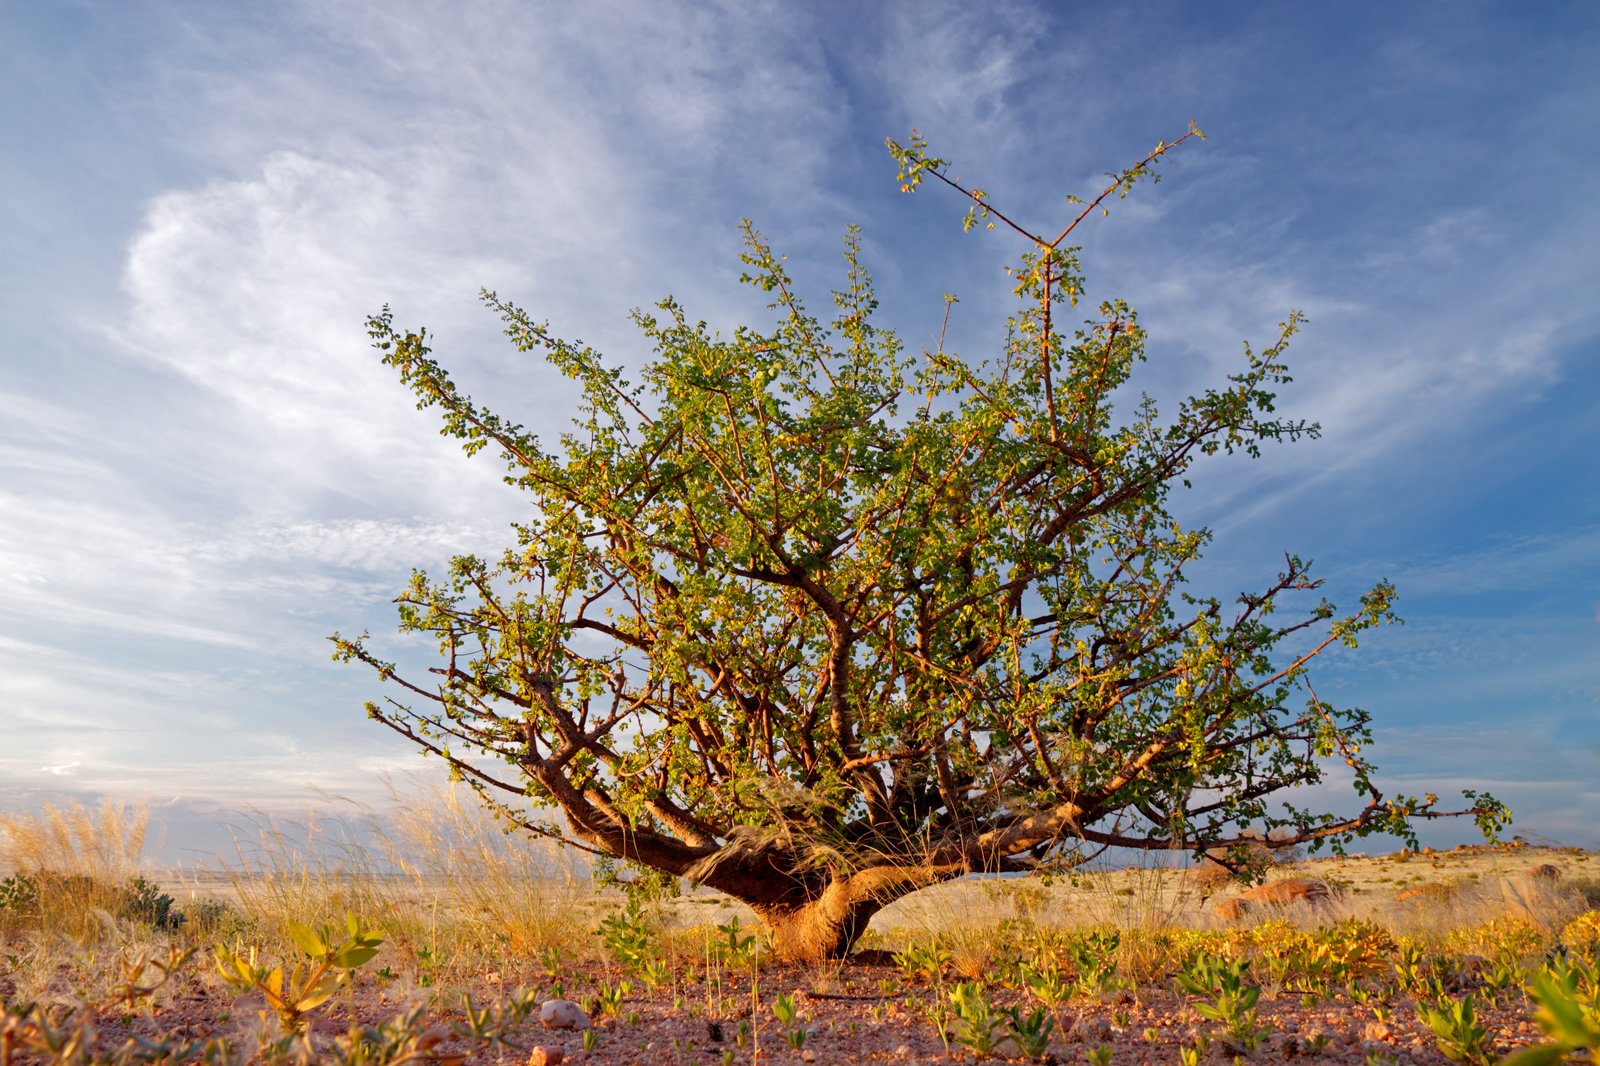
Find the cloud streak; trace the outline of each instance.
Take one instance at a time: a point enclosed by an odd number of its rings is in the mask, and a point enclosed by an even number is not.
[[[493,0],[461,10],[297,3],[264,12],[137,5],[104,25],[62,23],[71,54],[7,68],[27,96],[99,111],[40,124],[32,146],[59,182],[25,181],[14,215],[74,227],[46,254],[15,256],[0,283],[19,328],[0,395],[0,591],[11,619],[0,632],[4,704],[22,739],[0,758],[0,784],[26,789],[152,790],[179,773],[186,793],[218,804],[242,791],[276,797],[355,779],[367,790],[404,755],[358,720],[368,680],[327,664],[326,632],[392,629],[389,600],[415,564],[436,567],[457,551],[494,555],[525,510],[490,455],[467,461],[369,349],[362,322],[387,301],[403,327],[426,324],[463,389],[553,441],[575,410],[570,386],[509,346],[475,296],[486,285],[633,368],[647,357],[625,314],[670,292],[715,327],[768,319],[760,296],[736,287],[737,219],[756,219],[790,263],[814,310],[826,311],[843,224],[859,220],[888,319],[914,344],[933,340],[944,290],[961,295],[951,346],[973,355],[996,347],[1009,305],[1000,265],[1021,249],[990,233],[961,240],[951,197],[899,197],[880,140],[919,125],[957,168],[1042,226],[1192,116],[1214,135],[1082,236],[1094,291],[1129,297],[1152,334],[1149,388],[1168,400],[1231,370],[1243,338],[1264,344],[1291,306],[1310,313],[1283,410],[1323,422],[1325,439],[1250,463],[1207,465],[1184,509],[1219,530],[1218,583],[1305,539],[1344,591],[1372,572],[1394,575],[1426,612],[1371,659],[1335,664],[1331,678],[1354,694],[1413,687],[1401,712],[1426,720],[1423,695],[1513,694],[1493,673],[1523,676],[1556,722],[1590,696],[1594,677],[1573,665],[1593,638],[1561,628],[1600,609],[1572,585],[1600,556],[1592,512],[1503,442],[1510,426],[1529,432],[1583,381],[1600,323],[1588,293],[1600,261],[1574,234],[1600,227],[1590,171],[1574,166],[1572,144],[1595,143],[1588,22],[1522,36],[1473,11],[1440,28],[1424,13],[1371,23],[1262,9],[1227,19],[1177,4],[1141,20],[1112,14],[1091,29],[1042,4],[892,7],[636,4],[570,11]],[[1565,505],[1519,527],[1448,475],[1466,455],[1495,456],[1497,474]],[[1421,521],[1418,483],[1452,499],[1463,516]],[[1512,75],[1534,59],[1547,75],[1537,88]]]

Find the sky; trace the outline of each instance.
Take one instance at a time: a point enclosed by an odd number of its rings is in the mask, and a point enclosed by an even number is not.
[[[1308,314],[1279,410],[1321,422],[1322,437],[1203,469],[1177,510],[1216,533],[1197,586],[1236,592],[1268,583],[1288,550],[1315,560],[1329,598],[1348,604],[1380,577],[1397,583],[1404,622],[1328,658],[1314,675],[1320,696],[1373,714],[1380,785],[1393,794],[1485,788],[1510,804],[1526,837],[1600,847],[1600,166],[1600,7],[1590,3],[685,3],[210,3],[0,2],[0,810],[106,797],[150,802],[162,862],[205,862],[239,813],[387,803],[387,782],[441,772],[361,713],[380,688],[370,672],[330,661],[329,633],[366,631],[401,655],[391,601],[415,567],[438,569],[456,552],[495,553],[524,509],[492,455],[463,456],[369,349],[364,320],[387,303],[401,326],[433,331],[436,353],[470,394],[551,439],[573,416],[574,392],[556,373],[508,345],[476,294],[485,286],[630,367],[649,356],[627,315],[670,294],[718,329],[768,321],[762,296],[738,284],[739,219],[750,218],[781,253],[817,312],[842,279],[841,234],[857,223],[884,315],[912,353],[936,343],[946,291],[958,295],[948,346],[973,357],[997,346],[1011,297],[1002,267],[1023,249],[1002,233],[961,234],[962,205],[936,188],[902,196],[882,141],[919,129],[956,173],[1041,231],[1065,226],[1069,204],[1195,121],[1208,136],[1174,152],[1163,177],[1080,230],[1092,295],[1127,298],[1150,334],[1141,387],[1166,400],[1220,380],[1294,308]],[[1423,827],[1424,841],[1445,847],[1475,833],[1460,820]],[[1361,798],[1340,781],[1318,790],[1329,805],[1353,812]]]

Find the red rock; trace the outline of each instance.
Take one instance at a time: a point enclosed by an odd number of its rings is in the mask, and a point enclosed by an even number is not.
[[[1331,894],[1329,886],[1323,881],[1300,878],[1290,878],[1266,883],[1254,887],[1242,893],[1240,899],[1252,902],[1266,902],[1284,904],[1299,902],[1317,903],[1327,900]]]

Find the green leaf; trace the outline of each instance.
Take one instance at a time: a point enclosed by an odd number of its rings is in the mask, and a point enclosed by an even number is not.
[[[303,1012],[310,1011],[323,1004],[337,992],[339,983],[335,976],[330,975],[323,978],[301,993],[293,1005],[296,1010]]]
[[[330,964],[335,967],[343,969],[353,969],[360,966],[374,958],[379,951],[379,947],[355,944],[343,946],[331,955]]]
[[[1499,1060],[1501,1066],[1551,1066],[1566,1061],[1569,1050],[1557,1044],[1543,1044],[1519,1050]]]
[[[321,935],[307,925],[296,921],[289,921],[288,927],[289,934],[294,943],[306,954],[314,958],[318,958],[326,954],[329,949],[327,944]]]

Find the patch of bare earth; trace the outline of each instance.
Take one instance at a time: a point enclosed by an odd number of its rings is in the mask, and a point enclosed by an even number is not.
[[[975,1059],[965,1047],[944,1044],[929,1016],[940,1008],[945,990],[906,984],[891,965],[851,963],[830,976],[831,991],[817,988],[812,970],[774,966],[759,974],[754,988],[749,978],[724,979],[720,993],[685,982],[677,990],[635,991],[622,1004],[622,1018],[596,1018],[597,1046],[585,1051],[581,1032],[545,1030],[534,1019],[507,1033],[515,1045],[469,1056],[467,1063],[523,1063],[534,1046],[562,1049],[565,1063],[610,1064],[943,1062]],[[1393,1000],[1386,1021],[1377,1021],[1373,1009],[1339,997],[1312,1004],[1287,994],[1259,1003],[1259,1017],[1272,1031],[1245,1061],[1255,1063],[1300,1061],[1365,1063],[1373,1051],[1404,1063],[1448,1063],[1409,999]],[[1087,1052],[1106,1046],[1116,1064],[1169,1064],[1215,1026],[1196,1015],[1191,998],[1167,990],[1146,988],[1109,1002],[1071,1001],[1056,1011],[1057,1026],[1046,1061],[1082,1063]],[[128,1036],[231,1037],[247,1048],[262,1025],[256,997],[232,998],[192,981],[153,1013],[98,1021],[102,1046],[115,1046]],[[352,1026],[383,1023],[429,996],[429,990],[379,985],[365,978],[354,991],[315,1019],[315,1031],[329,1039]],[[1513,1007],[1480,1006],[1480,1019],[1503,1052],[1539,1040],[1521,1000]],[[792,994],[806,1038],[800,1050],[790,1046],[770,1007],[775,997]],[[462,1011],[440,998],[427,1013],[432,1025],[463,1021]],[[1214,1035],[1205,1062],[1227,1063],[1243,1051]],[[486,979],[471,990],[475,1003],[491,1002],[504,995],[504,982]],[[1025,996],[996,988],[989,992],[996,1007],[1035,1007]],[[567,991],[615,981],[605,966],[596,966],[593,980],[566,980]],[[433,1049],[446,1059],[466,1046],[455,1039]],[[1016,1048],[1002,1043],[994,1059],[1019,1058]]]

